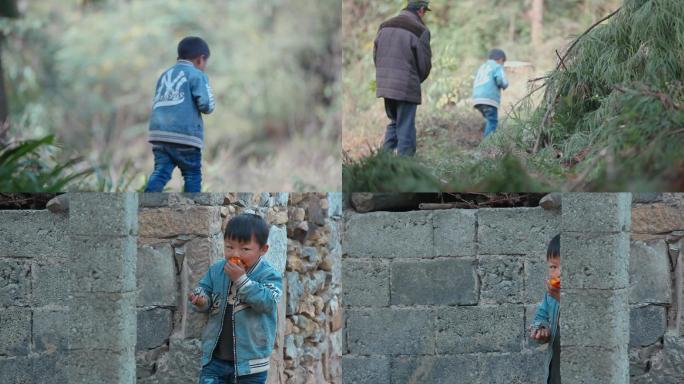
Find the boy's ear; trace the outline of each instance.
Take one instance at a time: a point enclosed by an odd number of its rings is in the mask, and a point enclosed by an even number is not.
[[[261,248],[260,251],[262,257],[266,252],[267,254],[268,248],[269,250],[269,246],[268,244],[264,244]]]

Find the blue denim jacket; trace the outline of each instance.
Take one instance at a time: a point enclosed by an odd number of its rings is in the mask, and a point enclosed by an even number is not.
[[[549,369],[549,365],[553,356],[553,343],[558,332],[558,323],[560,308],[560,303],[554,298],[546,292],[543,299],[537,307],[533,323],[534,328],[535,327],[543,326],[551,330],[551,335],[548,341],[547,353],[544,367],[545,367],[545,382],[548,382]]]
[[[483,104],[499,108],[501,100],[501,89],[506,89],[509,85],[504,72],[503,66],[492,60],[488,60],[477,71],[473,85],[473,105],[479,105]]]
[[[210,114],[215,108],[214,98],[206,74],[195,67],[191,62],[184,60],[178,60],[174,66],[164,72],[157,82],[156,89],[149,126],[149,142],[163,142],[181,144],[203,149],[204,128],[201,113]]]
[[[275,342],[277,322],[277,306],[282,293],[282,277],[266,260],[261,259],[251,267],[246,272],[238,281],[232,282],[223,269],[226,259],[213,264],[201,280],[196,291],[205,297],[206,303],[203,307],[194,306],[196,311],[209,313],[209,318],[202,335],[202,367],[210,363],[223,326],[229,290],[232,284],[236,284],[237,296],[233,311],[233,334],[236,375],[240,376],[268,371],[270,358]]]

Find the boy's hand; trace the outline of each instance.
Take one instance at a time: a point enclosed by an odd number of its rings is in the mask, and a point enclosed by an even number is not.
[[[204,296],[200,295],[196,295],[195,293],[191,292],[188,295],[188,299],[193,305],[200,306],[200,307],[205,305],[206,303]]]
[[[245,270],[242,265],[239,264],[235,264],[227,261],[224,266],[224,271],[230,278],[233,282],[237,281],[241,276],[245,274]]]
[[[546,281],[547,291],[554,299],[555,299],[560,302],[560,288],[557,288],[550,284],[548,280]]]
[[[530,337],[535,340],[538,340],[543,342],[548,341],[548,340],[550,336],[550,330],[544,327],[536,328],[536,329],[531,326],[528,329],[530,333]]]

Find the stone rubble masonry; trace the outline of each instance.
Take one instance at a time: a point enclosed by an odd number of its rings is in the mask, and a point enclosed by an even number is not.
[[[547,211],[540,208],[486,208],[474,210],[456,209],[429,211],[356,213],[346,210],[342,269],[343,283],[343,303],[345,307],[344,350],[342,365],[343,382],[383,384],[396,383],[488,383],[495,382],[518,383],[541,383],[545,347],[527,341],[525,328],[531,323],[537,304],[543,296],[546,273],[545,253],[548,241],[560,231],[560,211]]]
[[[611,194],[571,193],[563,195],[561,246],[562,250],[561,267],[563,276],[561,334],[561,345],[563,356],[561,360],[561,376],[564,383],[609,383],[621,384],[629,382],[629,366],[628,353],[630,319],[629,302],[629,231],[631,219],[631,195],[626,193]]]

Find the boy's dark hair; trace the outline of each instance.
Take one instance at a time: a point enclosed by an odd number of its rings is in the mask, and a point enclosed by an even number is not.
[[[263,218],[255,214],[247,213],[241,213],[228,221],[224,234],[224,238],[241,242],[250,242],[253,235],[256,242],[262,247],[267,244],[269,233],[269,226]]]
[[[546,259],[548,260],[552,258],[560,258],[560,234],[558,234],[551,240],[548,246],[547,251]]]
[[[501,59],[506,60],[506,55],[504,51],[500,49],[495,49],[497,48],[490,50],[488,57],[492,60],[497,60]]]
[[[177,48],[178,54],[178,59],[192,60],[198,57],[203,56],[209,59],[210,53],[209,46],[202,38],[193,36],[183,38],[179,43]]]

